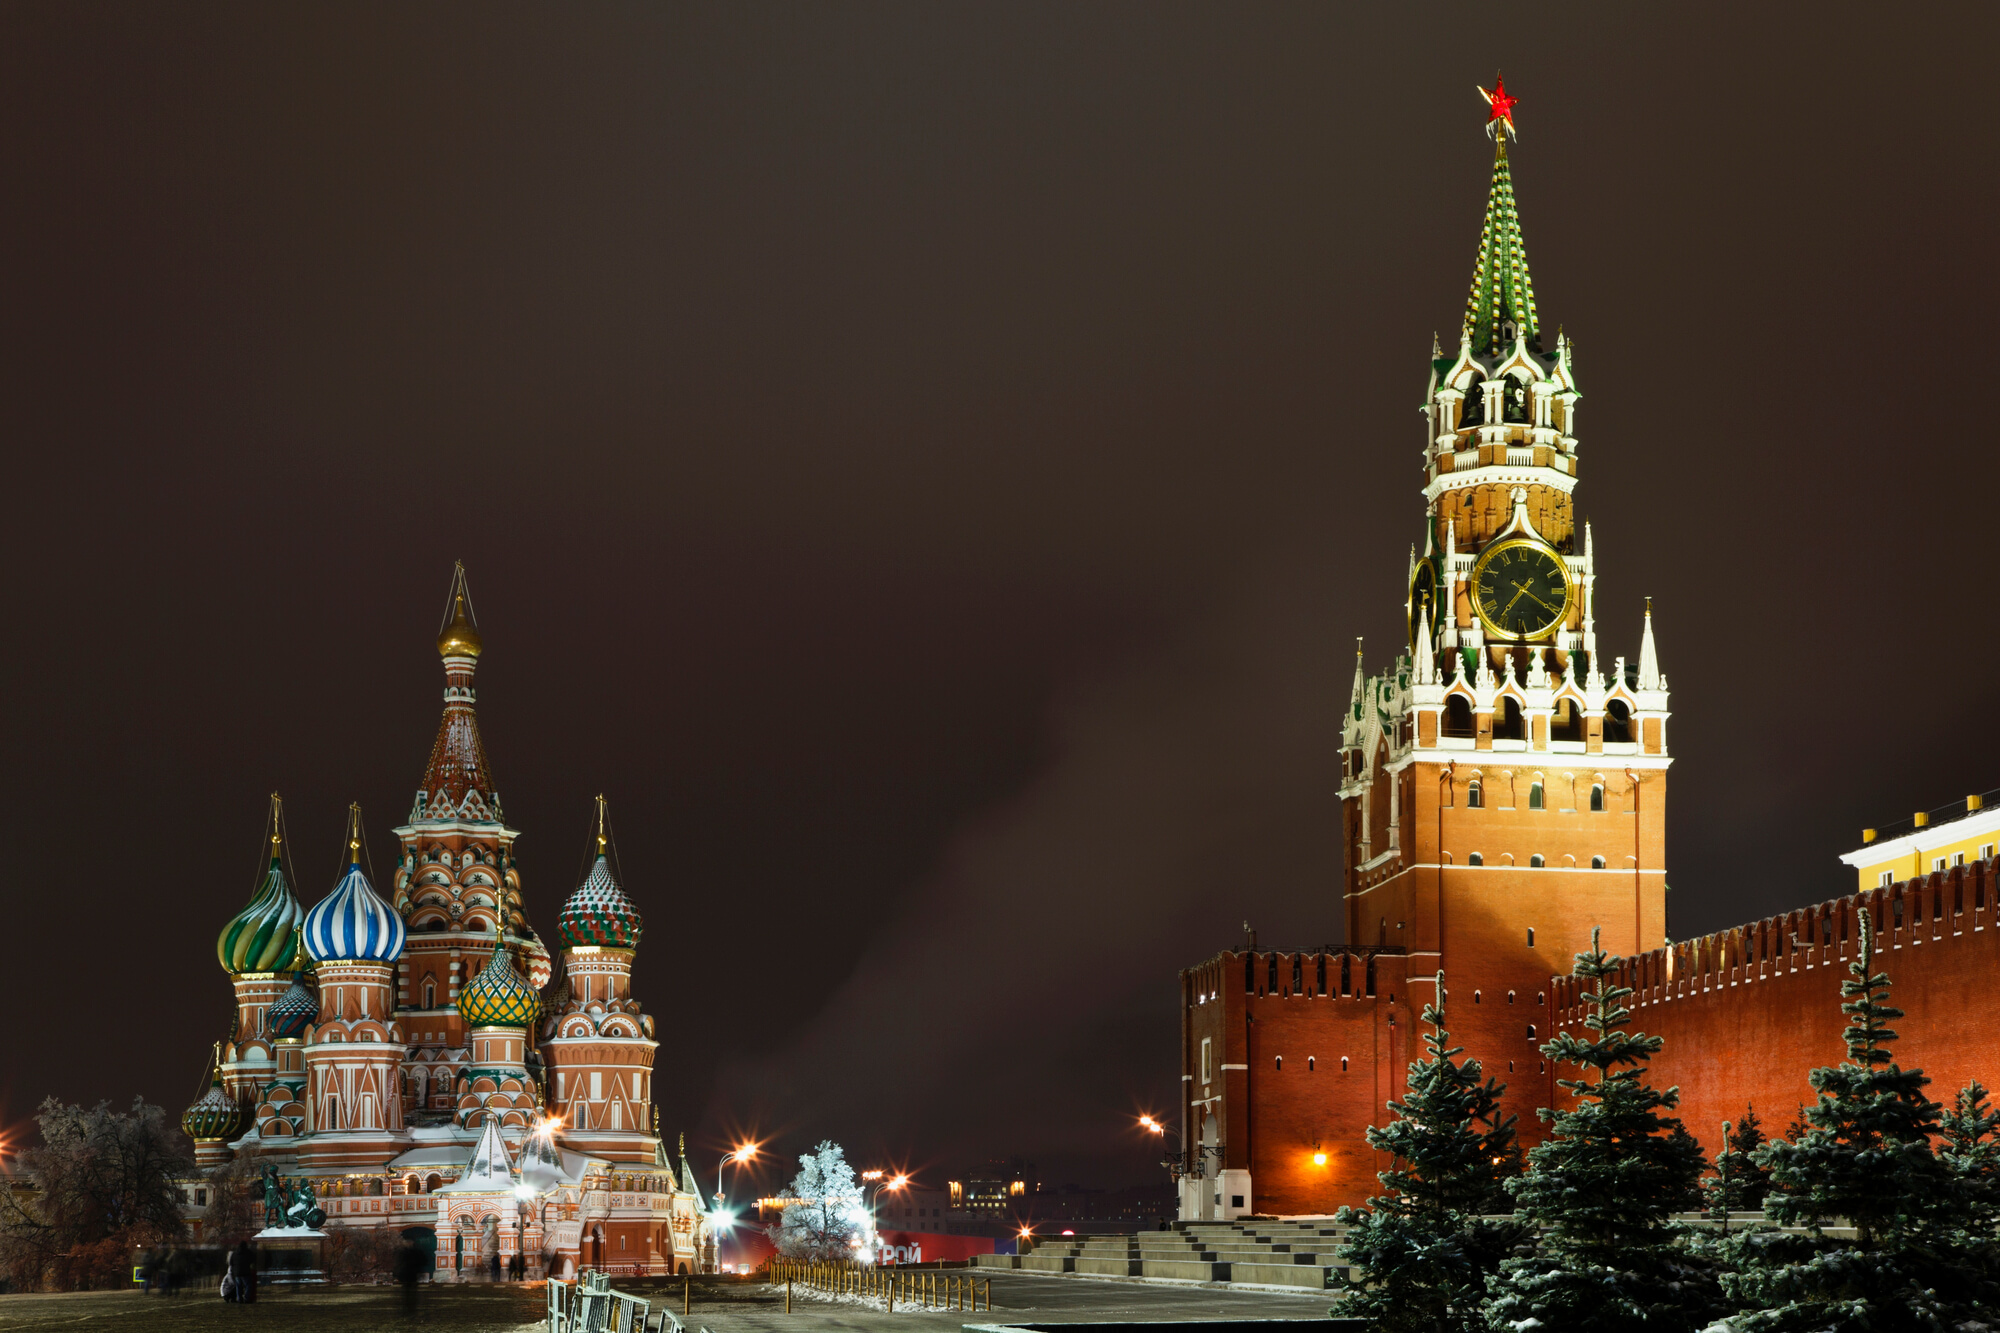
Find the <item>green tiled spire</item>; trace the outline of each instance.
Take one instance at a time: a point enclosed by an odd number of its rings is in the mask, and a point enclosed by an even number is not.
[[[1503,326],[1511,320],[1532,346],[1539,348],[1539,334],[1532,287],[1511,178],[1507,148],[1508,134],[1503,127],[1498,134],[1491,189],[1463,328],[1475,354],[1495,354],[1512,345],[1512,339],[1503,335]]]

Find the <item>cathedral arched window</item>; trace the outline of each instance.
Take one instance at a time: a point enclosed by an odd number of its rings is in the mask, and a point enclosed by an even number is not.
[[[1478,779],[1473,779],[1468,783],[1466,804],[1468,808],[1477,809],[1482,807],[1482,782]]]
[[[1604,788],[1602,783],[1595,783],[1591,789],[1589,809],[1593,812],[1603,812],[1605,808]],[[1600,863],[1602,858],[1596,858]]]
[[[423,1008],[428,1009],[436,1008],[435,997],[436,986],[434,978],[427,978],[424,984],[423,997]]]
[[[1529,794],[1528,809],[1538,811],[1544,809],[1544,785],[1541,779],[1536,779],[1531,784]]]

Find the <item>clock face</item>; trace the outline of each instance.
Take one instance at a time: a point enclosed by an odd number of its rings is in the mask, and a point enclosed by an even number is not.
[[[1497,543],[1482,554],[1473,569],[1473,601],[1488,632],[1498,638],[1525,640],[1544,637],[1566,620],[1571,596],[1570,578],[1562,557],[1545,545],[1524,537]]]
[[[1435,629],[1438,618],[1436,603],[1436,578],[1434,569],[1429,560],[1425,559],[1419,563],[1413,576],[1407,610],[1408,618],[1408,639],[1413,653],[1416,645],[1420,616],[1428,607],[1430,625]]]

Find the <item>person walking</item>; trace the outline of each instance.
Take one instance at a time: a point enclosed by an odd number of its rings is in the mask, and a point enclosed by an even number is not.
[[[232,1266],[237,1278],[237,1301],[244,1303],[255,1303],[257,1287],[257,1270],[255,1250],[245,1241],[239,1244],[232,1256]]]

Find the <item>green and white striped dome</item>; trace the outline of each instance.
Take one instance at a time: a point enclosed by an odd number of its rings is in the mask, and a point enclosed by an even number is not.
[[[279,856],[273,855],[267,872],[249,903],[226,925],[217,940],[217,956],[222,967],[232,975],[293,970],[308,965],[301,947],[300,929],[305,913],[282,872]]]

